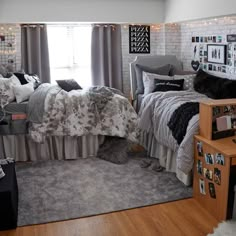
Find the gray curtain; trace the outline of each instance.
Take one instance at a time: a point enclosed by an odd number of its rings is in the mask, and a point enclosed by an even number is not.
[[[122,91],[122,62],[121,39],[121,25],[93,25],[92,32],[92,46],[91,51],[92,81],[93,85],[103,85],[111,87],[118,89]]]
[[[22,68],[26,73],[33,74],[37,74],[42,82],[46,82],[50,83],[50,72],[49,57],[48,44],[47,33],[47,29],[46,25],[41,25],[43,24],[37,25],[21,25],[21,42],[22,64]]]

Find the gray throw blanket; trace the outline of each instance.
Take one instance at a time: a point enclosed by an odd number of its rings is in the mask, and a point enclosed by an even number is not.
[[[58,93],[61,89],[57,86],[52,86],[52,85],[48,83],[43,83],[45,84],[42,84],[35,90],[33,95],[30,98],[28,104],[28,120],[31,122],[38,123],[42,123],[43,119],[44,109],[44,105],[46,97],[49,91],[53,89],[57,89],[58,91]]]

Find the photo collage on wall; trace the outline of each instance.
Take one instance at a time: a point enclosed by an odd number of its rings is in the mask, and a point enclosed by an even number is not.
[[[206,71],[211,71],[225,73],[236,74],[236,43],[230,43],[226,42],[226,37],[219,35],[213,36],[192,36],[192,58],[191,65],[194,70],[202,69]]]
[[[10,64],[14,66],[15,66],[16,62],[16,39],[14,34],[12,33],[5,33],[7,34],[0,33],[0,64],[5,65]]]
[[[215,199],[216,195],[215,184],[220,185],[221,185],[221,170],[220,166],[224,166],[225,164],[225,160],[224,156],[220,153],[208,153],[203,151],[203,146],[202,142],[198,141],[197,143],[197,147],[198,157],[196,165],[197,174],[199,175],[199,192],[204,195],[206,195],[209,193],[210,197]]]

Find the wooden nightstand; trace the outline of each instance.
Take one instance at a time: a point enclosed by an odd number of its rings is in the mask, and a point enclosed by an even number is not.
[[[234,186],[236,183],[236,143],[232,140],[236,139],[236,136],[215,140],[210,140],[196,134],[194,144],[195,145],[194,152],[194,181],[193,185],[194,197],[202,206],[220,221],[232,218],[233,205],[234,193]]]

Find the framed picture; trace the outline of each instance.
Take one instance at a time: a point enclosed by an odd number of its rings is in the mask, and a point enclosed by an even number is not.
[[[208,62],[213,63],[222,64],[226,64],[226,47],[227,47],[226,45],[214,44],[208,44],[207,47],[207,58]]]
[[[129,25],[129,53],[140,53],[149,54],[150,52],[150,26],[148,25]]]

